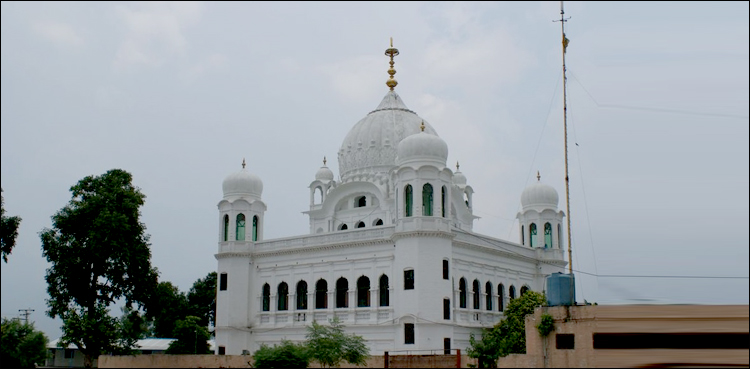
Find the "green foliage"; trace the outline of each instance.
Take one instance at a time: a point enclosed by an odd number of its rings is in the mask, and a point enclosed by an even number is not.
[[[145,308],[156,285],[157,273],[150,263],[151,255],[145,225],[139,221],[140,213],[139,208],[144,204],[145,196],[138,188],[133,186],[131,173],[118,169],[113,169],[100,176],[87,176],[71,187],[72,200],[52,217],[53,228],[40,231],[43,255],[51,264],[45,277],[48,284],[47,314],[53,318],[60,316],[63,322],[63,334],[60,340],[62,345],[75,344],[84,355],[84,366],[91,367],[93,359],[104,353],[128,351],[131,340],[124,336],[119,320],[109,315],[108,307],[118,299],[124,299],[127,308],[136,304],[141,308]]]
[[[0,195],[0,218],[1,222],[0,227],[0,243],[3,260],[7,263],[8,259],[7,256],[11,254],[13,248],[14,248],[16,239],[18,235],[18,228],[22,219],[19,216],[5,217],[4,200],[1,194]],[[2,192],[0,188],[0,193]]]
[[[545,313],[541,315],[540,323],[536,327],[542,337],[548,336],[554,329],[554,318],[550,315]]]
[[[484,330],[481,340],[476,339],[472,333],[470,337],[470,346],[467,351],[469,356],[478,359],[479,368],[496,368],[497,359],[515,353],[522,354],[526,352],[525,326],[525,316],[533,313],[536,306],[543,306],[546,302],[545,295],[532,291],[528,291],[520,297],[510,301],[504,313],[506,318],[492,328]]]
[[[3,367],[27,367],[34,368],[35,364],[40,366],[44,365],[48,354],[47,348],[48,340],[44,333],[35,330],[33,324],[25,324],[16,319],[10,319],[2,318],[2,336],[0,344],[1,352],[1,361]]]
[[[309,363],[308,348],[303,344],[296,344],[283,339],[281,345],[270,347],[262,344],[261,348],[254,353],[255,367],[258,368],[307,368]]]
[[[200,318],[200,325],[207,327],[211,324],[211,326],[215,326],[216,308],[217,280],[217,274],[215,271],[209,273],[205,278],[197,280],[187,294],[187,303],[190,314]]]
[[[210,339],[210,335],[207,329],[199,324],[200,318],[193,316],[188,316],[183,320],[177,321],[173,335],[177,341],[173,341],[165,352],[167,354],[212,354],[208,341]]]
[[[310,354],[310,358],[318,362],[323,367],[333,367],[338,366],[340,362],[344,360],[351,364],[359,366],[366,365],[366,361],[369,356],[369,351],[362,337],[351,334],[345,334],[343,327],[337,317],[330,321],[330,326],[323,326],[314,321],[311,326],[307,327],[308,331],[306,343]]]
[[[187,307],[188,301],[184,293],[180,292],[179,289],[170,282],[159,282],[152,296],[150,303],[151,308],[148,311],[149,318],[153,319],[154,325],[154,329],[153,333],[156,337],[165,338],[174,338],[173,334],[175,330],[177,321],[182,320],[189,315]]]

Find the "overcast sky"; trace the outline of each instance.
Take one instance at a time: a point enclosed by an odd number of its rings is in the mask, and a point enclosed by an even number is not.
[[[265,239],[308,234],[309,185],[325,157],[338,178],[337,151],[350,128],[378,105],[386,91],[389,36],[401,53],[395,60],[397,91],[407,106],[431,124],[448,145],[451,168],[457,161],[475,192],[475,232],[517,242],[521,191],[535,180],[536,172],[560,194],[560,209],[565,210],[562,74],[559,2],[482,3],[238,3],[2,2],[1,175],[6,214],[22,216],[16,247],[2,268],[2,317],[17,317],[19,309],[34,308],[30,319],[52,339],[59,338],[61,321],[47,318],[45,268],[38,232],[51,225],[51,217],[71,199],[70,187],[84,177],[120,168],[132,173],[134,183],[147,196],[141,219],[151,237],[152,264],[160,270],[160,280],[173,282],[183,291],[217,267],[218,209],[223,178],[241,168],[242,158],[264,182]],[[747,2],[567,2],[568,125],[571,221],[578,299],[606,303],[681,303],[748,304],[749,14]],[[733,277],[727,278],[625,278],[611,275]]]

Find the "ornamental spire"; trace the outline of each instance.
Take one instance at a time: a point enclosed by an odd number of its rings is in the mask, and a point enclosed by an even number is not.
[[[390,39],[390,48],[386,49],[385,55],[390,57],[390,67],[387,72],[390,76],[386,83],[392,92],[394,88],[398,83],[393,76],[396,74],[396,70],[393,68],[394,64],[394,57],[400,54],[399,53],[398,49],[394,48],[393,45],[392,36]]]
[[[540,181],[540,173],[541,172],[537,171],[537,180]]]
[[[459,163],[457,160],[456,166],[456,170],[459,171]]]
[[[242,168],[244,169],[246,165],[245,160],[245,158],[243,158],[242,164]]]
[[[325,155],[323,161],[324,166],[326,166],[326,161],[327,163]]]
[[[421,132],[424,132],[425,126],[423,119],[420,126]]]

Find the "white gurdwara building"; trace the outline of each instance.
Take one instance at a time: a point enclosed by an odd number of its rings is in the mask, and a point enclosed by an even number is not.
[[[546,276],[564,269],[562,223],[564,213],[558,210],[558,194],[552,187],[538,182],[525,189],[521,196],[522,211],[517,214],[520,227],[520,243],[501,240],[473,232],[473,190],[457,164],[455,172],[446,166],[448,147],[429,123],[408,108],[395,91],[393,58],[399,51],[391,46],[386,52],[391,61],[389,90],[379,105],[352,127],[338,151],[340,181],[335,181],[333,172],[323,163],[310,184],[309,234],[265,241],[263,234],[265,204],[262,199],[263,182],[244,168],[223,181],[223,198],[218,204],[218,276],[216,338],[217,354],[254,353],[262,344],[278,344],[283,339],[302,342],[313,319],[324,325],[336,316],[349,331],[364,337],[372,355],[382,355],[384,351],[414,350],[467,349],[471,332],[477,334],[501,320],[507,302],[528,290],[543,291]]]

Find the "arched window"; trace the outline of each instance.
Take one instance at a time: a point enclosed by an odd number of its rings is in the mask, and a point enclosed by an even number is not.
[[[285,282],[281,282],[278,287],[277,298],[278,299],[277,303],[278,311],[283,311],[288,309],[288,286]]]
[[[543,247],[547,248],[551,248],[552,246],[552,228],[550,223],[545,223],[544,228],[545,246]]]
[[[511,300],[515,298],[515,288],[512,284],[509,288],[509,297]]]
[[[258,239],[258,218],[257,216],[253,216],[252,231],[252,241],[257,241]]]
[[[557,225],[558,235],[558,248],[561,248],[562,246],[562,229],[560,224]]]
[[[315,309],[327,309],[327,282],[323,279],[321,279],[316,282],[315,301]]]
[[[339,230],[344,231],[342,230],[347,230],[348,228],[349,227],[345,224],[341,224],[339,227]]]
[[[240,241],[244,241],[245,239],[245,218],[244,214],[238,214],[236,218],[236,240]]]
[[[498,285],[498,308],[500,312],[504,311],[504,301],[505,289],[503,284],[502,283]]]
[[[480,292],[481,294],[480,284],[478,280],[474,280],[473,283],[473,308],[477,310],[480,309]]]
[[[370,281],[368,277],[362,276],[357,281],[357,307],[370,307]]]
[[[422,216],[433,216],[433,187],[428,183],[423,186],[422,197]]]
[[[535,223],[531,223],[529,228],[530,236],[530,247],[534,247],[534,243],[537,233],[537,228]]]
[[[296,310],[307,310],[307,299],[308,287],[306,281],[301,281],[297,283],[296,292]]]
[[[446,187],[444,186],[442,186],[442,190],[441,207],[441,213],[442,217],[446,218],[446,210],[447,206],[446,199],[447,194],[446,191]]]
[[[321,204],[322,202],[323,195],[323,191],[321,187],[320,188],[319,186],[315,188],[314,200],[314,204]]]
[[[387,276],[384,273],[379,280],[379,294],[380,306],[389,306],[389,281]]]
[[[365,207],[366,205],[366,198],[365,196],[361,196],[355,200],[355,207]]]
[[[459,282],[459,303],[460,301],[459,307],[462,308],[466,308],[467,296],[467,291],[466,280],[462,277]]]
[[[488,311],[492,311],[492,286],[491,282],[487,281],[486,284],[485,288],[486,294],[486,310]]]
[[[223,221],[223,241],[228,241],[229,223],[229,219],[228,215],[225,215]]]
[[[524,227],[525,226],[521,225],[521,244],[524,245],[525,243],[525,232]]]
[[[267,282],[262,289],[262,311],[269,311],[270,309],[270,286]]]
[[[336,297],[336,308],[344,308],[348,307],[348,282],[346,278],[341,277],[337,280],[336,285],[335,293]]]
[[[412,187],[411,185],[407,185],[405,188],[405,204],[404,217],[408,217],[412,216],[412,204],[413,200]]]
[[[363,221],[359,221],[361,222],[358,222],[356,228],[363,228],[365,227],[365,223]]]
[[[523,296],[529,289],[529,287],[524,285],[524,286],[521,287],[520,292],[520,296]]]
[[[382,226],[383,224],[383,223],[382,219],[376,219],[373,224],[375,226]]]

